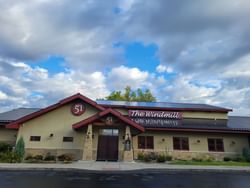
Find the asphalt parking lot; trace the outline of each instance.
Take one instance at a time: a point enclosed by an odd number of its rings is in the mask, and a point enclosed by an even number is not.
[[[111,188],[116,187],[123,188],[133,188],[144,187],[142,188],[154,187],[189,188],[250,188],[250,173],[242,172],[203,172],[199,171],[193,172],[169,171],[154,171],[148,170],[124,172],[104,172],[82,171],[73,171],[75,170],[67,171],[42,170],[36,171],[0,171],[0,188],[66,188],[86,188],[90,187],[97,188],[101,187],[104,188]]]

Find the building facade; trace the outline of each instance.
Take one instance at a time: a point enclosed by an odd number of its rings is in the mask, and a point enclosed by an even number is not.
[[[119,161],[132,161],[137,158],[138,154],[151,152],[158,153],[162,153],[173,156],[176,159],[189,159],[203,157],[212,157],[219,160],[226,156],[238,156],[242,154],[243,148],[249,149],[250,124],[250,119],[246,117],[232,117],[228,116],[229,109],[203,104],[167,103],[156,102],[152,103],[138,102],[106,101],[94,101],[80,94],[76,94],[43,109],[34,109],[19,117],[14,118],[5,124],[5,128],[0,129],[0,141],[6,141],[10,143],[16,142],[20,137],[24,137],[26,155],[45,155],[49,153],[56,156],[68,153],[72,154],[76,160],[96,160]],[[0,122],[7,121],[0,113]],[[5,139],[1,135],[7,135]]]

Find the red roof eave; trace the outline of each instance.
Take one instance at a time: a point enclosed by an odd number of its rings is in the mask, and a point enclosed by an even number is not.
[[[186,128],[146,128],[146,130],[159,131],[168,131],[185,132],[197,132],[214,133],[231,133],[246,134],[250,134],[250,131],[246,130],[233,130],[217,129],[202,129]]]

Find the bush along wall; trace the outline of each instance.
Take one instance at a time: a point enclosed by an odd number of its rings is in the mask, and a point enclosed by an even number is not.
[[[168,155],[164,154],[159,154],[152,152],[150,153],[138,153],[137,159],[140,161],[147,162],[154,162],[163,163],[167,161],[171,161],[172,159],[172,157]]]
[[[3,163],[17,163],[21,162],[24,154],[24,144],[23,140],[20,140],[16,148],[20,148],[17,150],[13,150],[13,149],[12,145],[5,143],[0,143],[0,162]]]

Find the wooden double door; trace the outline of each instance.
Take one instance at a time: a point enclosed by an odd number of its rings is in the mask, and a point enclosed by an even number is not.
[[[99,135],[98,140],[97,160],[100,161],[117,161],[118,159],[118,135]]]

